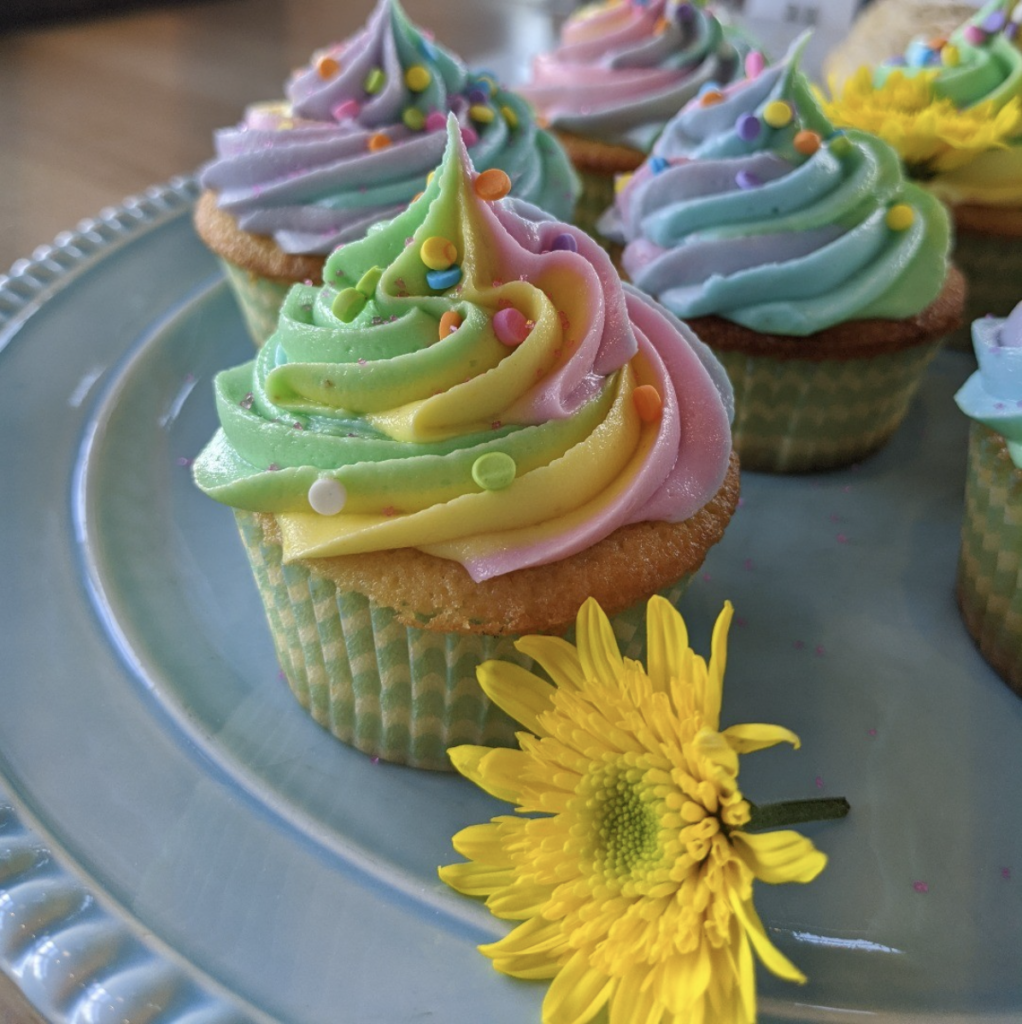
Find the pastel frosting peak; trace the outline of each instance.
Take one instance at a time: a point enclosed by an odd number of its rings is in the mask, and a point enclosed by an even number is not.
[[[360,237],[371,225],[400,211],[421,189],[426,174],[438,164],[444,152],[446,119],[451,111],[457,116],[478,168],[500,168],[512,177],[518,197],[565,218],[571,216],[579,182],[554,136],[540,129],[526,101],[499,86],[491,75],[470,73],[461,62],[411,23],[396,0],[380,0],[363,30],[349,39],[314,54],[310,63],[293,74],[286,88],[287,102],[252,105],[241,124],[215,133],[217,157],[202,170],[201,184],[217,193],[218,206],[234,216],[243,231],[272,236],[283,252],[328,254],[340,243]]]
[[[626,243],[622,263],[632,281],[683,319],[714,314],[760,332],[804,337],[851,319],[911,317],[938,297],[948,269],[949,227],[947,214],[935,199],[906,180],[898,156],[886,143],[863,132],[836,132],[820,109],[797,62],[806,37],[801,38],[783,61],[729,87],[708,103],[705,97],[690,102],[665,128],[648,159],[633,176],[621,180],[615,207],[600,222],[601,231]]]
[[[722,368],[687,328],[649,299],[622,285],[606,253],[587,234],[502,195],[491,172],[475,173],[454,115],[450,116],[445,157],[422,195],[400,215],[330,255],[322,288],[295,285],[285,301],[278,329],[254,361],[219,374],[214,385],[221,428],[194,464],[195,482],[212,497],[238,508],[276,513],[287,559],[411,547],[461,562],[475,581],[562,558],[591,546],[626,523],[686,520],[714,496],[726,474],[730,450],[731,392]]]
[[[954,397],[961,410],[971,418],[989,427],[1005,437],[1009,454],[1017,468],[1022,468],[1022,303],[1018,303],[1007,318],[985,317],[972,323],[973,344],[979,366]]]
[[[747,43],[719,21],[703,4],[676,0],[609,0],[582,8],[568,19],[561,30],[560,46],[534,58],[530,80],[520,90],[554,128],[580,136],[648,151],[664,123],[703,87],[725,85],[741,75],[743,54],[749,49]]]

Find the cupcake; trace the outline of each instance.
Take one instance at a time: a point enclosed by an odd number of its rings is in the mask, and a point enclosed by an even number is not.
[[[287,101],[250,106],[241,125],[219,131],[215,139],[217,157],[203,169],[200,180],[204,190],[196,210],[196,227],[204,242],[221,258],[257,345],[272,334],[285,293],[295,282],[321,283],[324,259],[337,245],[362,237],[370,225],[399,213],[424,186],[426,176],[439,163],[445,147],[447,112],[455,112],[478,169],[501,168],[512,178],[517,198],[537,205],[560,219],[571,218],[579,184],[561,147],[549,133],[539,130],[527,103],[486,75],[469,73],[461,62],[411,24],[396,0],[380,0],[363,32],[314,55],[310,64],[294,73],[286,88]]]
[[[1005,318],[984,317],[971,325],[979,368],[954,397],[959,407],[975,422],[971,424],[961,553],[958,564],[956,594],[964,623],[985,658],[1017,694],[1022,694],[1022,488],[1022,302]]]
[[[1022,272],[1022,53],[1019,34],[1022,11],[1014,0],[988,3],[946,38],[915,38],[902,53],[875,68],[861,67],[836,93],[825,109],[836,125],[865,129],[878,134],[898,150],[911,177],[950,207],[957,232],[953,257],[969,283],[966,324],[989,312],[1004,317],[1014,305]],[[967,326],[954,336],[957,347],[972,349]]]
[[[558,48],[534,58],[530,80],[519,89],[563,143],[582,178],[583,191],[575,222],[588,231],[613,199],[613,176],[639,167],[665,123],[700,90],[713,91],[740,76],[748,45],[701,4],[670,0],[609,0],[579,9],[564,23]]]
[[[784,61],[732,86],[713,104],[697,99],[668,124],[648,160],[623,186],[602,227],[625,243],[622,266],[632,282],[686,321],[723,361],[735,388],[734,442],[744,468],[780,472],[819,470],[853,463],[881,447],[899,425],[926,366],[945,334],[958,325],[963,299],[962,277],[948,265],[949,227],[946,211],[935,198],[905,180],[897,154],[881,140],[861,132],[836,132],[821,111],[796,63],[803,40]]]
[[[450,117],[444,160],[424,192],[404,212],[328,257],[324,287],[295,286],[285,300],[278,329],[252,362],[219,374],[214,385],[221,428],[194,464],[198,487],[235,509],[285,674],[300,703],[339,738],[374,756],[428,768],[447,769],[446,746],[459,743],[512,744],[514,724],[484,697],[474,677],[477,663],[497,656],[530,666],[528,646],[513,643],[521,633],[566,634],[585,599],[593,595],[614,618],[617,635],[640,657],[644,600],[655,591],[674,599],[722,533],[737,502],[737,464],[731,454],[727,376],[689,329],[645,296],[622,285],[606,253],[584,233],[504,196],[511,183],[501,171],[474,172],[456,117]]]

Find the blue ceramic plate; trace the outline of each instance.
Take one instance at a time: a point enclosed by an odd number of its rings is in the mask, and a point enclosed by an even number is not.
[[[0,279],[3,672],[0,681],[0,963],[53,1021],[200,1024],[275,1020],[305,1024],[411,1024],[422,1022],[536,1023],[544,987],[500,978],[473,948],[506,930],[477,904],[442,887],[435,868],[452,859],[450,835],[503,809],[463,780],[375,763],[337,743],[301,711],[282,682],[230,512],[193,490],[187,465],[214,429],[211,376],[250,355],[249,342],[217,267],[191,231],[192,184],[178,180],[80,227]],[[960,623],[952,595],[967,429],[950,398],[970,368],[966,356],[947,353],[933,366],[909,420],[888,449],[853,472],[795,478],[745,477],[743,506],[682,603],[696,646],[707,649],[711,623],[726,596],[736,604],[724,720],[781,722],[804,737],[801,751],[776,750],[743,758],[742,787],[757,801],[844,793],[854,806],[849,819],[808,829],[832,860],[812,886],[760,887],[757,904],[777,943],[811,978],[801,989],[762,977],[762,1017],[772,1021],[1014,1020],[1022,1003],[1022,707],[979,658]]]

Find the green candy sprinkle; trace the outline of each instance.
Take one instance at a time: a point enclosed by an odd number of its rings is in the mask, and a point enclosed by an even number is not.
[[[511,485],[515,479],[517,468],[514,459],[505,453],[497,452],[492,452],[481,456],[474,462],[471,472],[472,477],[476,484],[485,490],[490,491],[502,490]]]
[[[346,288],[337,294],[332,304],[332,312],[342,323],[350,323],[361,313],[367,303],[367,296],[360,290],[353,288]]]
[[[364,91],[370,95],[375,94],[381,91],[386,82],[386,74],[381,68],[375,68],[367,74],[364,83]]]
[[[403,123],[411,130],[418,131],[423,129],[425,122],[425,116],[422,111],[414,107],[410,107],[405,109],[402,115]]]

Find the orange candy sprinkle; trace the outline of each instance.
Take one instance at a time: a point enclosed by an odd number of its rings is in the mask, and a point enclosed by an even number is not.
[[[718,90],[711,89],[702,94],[700,98],[700,102],[702,106],[710,106],[722,102],[724,98],[723,94]]]
[[[633,391],[632,398],[639,417],[643,422],[654,422],[660,418],[663,405],[662,399],[657,389],[652,385],[641,385]]]
[[[794,148],[800,153],[808,156],[814,154],[821,146],[821,138],[819,134],[815,132],[807,130],[801,130],[794,135],[793,144]]]
[[[462,324],[462,318],[455,310],[448,310],[441,317],[439,328],[439,337],[441,340],[447,337],[457,329]]]
[[[380,151],[392,145],[392,140],[383,132],[373,134],[368,140],[367,147],[372,152]]]
[[[336,59],[330,56],[322,56],[316,63],[316,70],[318,75],[324,79],[329,79],[336,75],[340,70],[340,64]]]
[[[670,22],[667,18],[661,17],[656,23],[654,29],[654,34],[659,35],[663,34],[670,26]]]
[[[474,181],[474,189],[477,196],[486,201],[494,201],[505,197],[511,191],[511,181],[506,172],[497,168],[491,168],[481,172]]]

